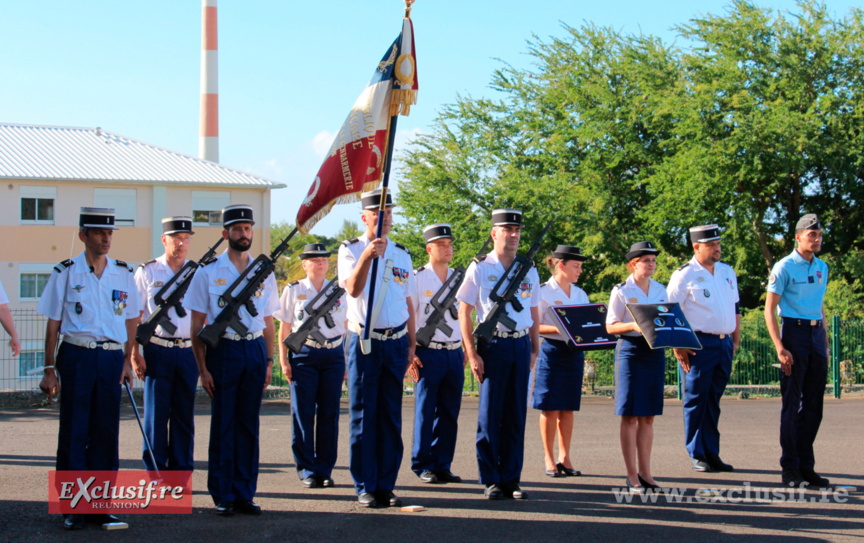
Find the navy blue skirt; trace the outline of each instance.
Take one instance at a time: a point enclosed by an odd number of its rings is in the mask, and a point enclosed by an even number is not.
[[[643,336],[635,337],[621,336],[616,349],[616,415],[633,416],[651,416],[662,415],[663,407],[665,372],[665,349],[651,349]]]
[[[537,361],[532,407],[544,411],[579,411],[581,403],[582,387],[584,369],[584,353],[580,351],[570,351],[564,342],[544,338]]]

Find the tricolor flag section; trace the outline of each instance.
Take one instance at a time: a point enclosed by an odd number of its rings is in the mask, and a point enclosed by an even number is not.
[[[374,189],[381,183],[383,171],[388,165],[393,150],[387,148],[390,117],[400,114],[409,115],[411,105],[415,104],[418,87],[412,20],[406,17],[403,21],[403,30],[380,61],[370,82],[358,98],[347,117],[297,214],[296,224],[299,231],[305,235],[321,219],[327,215],[334,205],[358,201],[362,192]]]

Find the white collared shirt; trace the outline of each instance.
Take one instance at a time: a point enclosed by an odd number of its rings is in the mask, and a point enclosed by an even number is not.
[[[372,329],[383,329],[397,327],[407,322],[409,312],[407,298],[416,294],[416,286],[411,258],[406,249],[397,246],[395,242],[388,239],[384,255],[379,260],[376,280],[376,300],[381,291],[382,281],[387,259],[393,259],[393,266],[390,280],[377,322],[372,325]],[[347,281],[357,264],[362,253],[371,242],[366,234],[352,242],[346,241],[340,245],[338,253],[338,274],[340,287],[346,288]],[[361,325],[365,325],[372,269],[370,264],[366,284],[360,297],[347,296],[348,316],[349,321]]]
[[[627,303],[636,304],[659,303],[668,301],[668,296],[665,287],[653,279],[649,279],[649,291],[647,295],[635,282],[632,273],[624,283],[615,286],[611,293],[606,321],[608,325],[616,322],[625,323],[633,322],[633,319],[626,307]],[[620,335],[632,337],[640,337],[638,332],[632,331]]]
[[[490,298],[491,291],[506,271],[494,251],[478,263],[473,261],[466,272],[466,277],[461,286],[457,296],[459,300],[475,307],[477,314],[478,321],[482,322],[491,310],[494,303]],[[529,328],[533,325],[530,308],[539,306],[541,297],[540,292],[540,283],[536,268],[532,267],[525,277],[516,294],[523,307],[523,311],[517,312],[511,303],[506,304],[506,314],[516,322],[516,332]],[[496,328],[501,331],[511,331],[499,322]],[[508,288],[506,284],[501,287],[502,291]]]
[[[416,317],[416,326],[418,331],[424,326],[434,309],[431,304],[432,297],[443,287],[443,283],[433,268],[430,262],[415,272],[417,295],[413,298]],[[435,332],[431,341],[440,342],[454,342],[462,339],[458,318],[453,318],[449,311],[445,311],[443,319],[445,323],[453,329],[452,336],[447,336],[439,327]],[[448,278],[453,275],[453,270],[448,268]],[[440,299],[446,298],[449,292],[444,292]]]
[[[175,274],[167,262],[167,258],[163,254],[154,261],[144,264],[135,271],[135,281],[140,298],[140,304],[143,311],[142,322],[148,318],[158,307],[154,299],[155,296],[162,288]],[[169,319],[177,328],[174,334],[169,334],[160,326],[156,327],[155,336],[163,338],[181,338],[185,339],[190,337],[191,315],[187,312],[185,317],[179,317],[176,313],[176,309],[172,307],[166,312]],[[168,297],[176,287],[172,286],[171,290],[165,294],[164,298]]]
[[[694,256],[687,264],[673,272],[667,288],[669,302],[679,303],[689,323],[694,331],[710,334],[730,334],[735,331],[737,324],[735,307],[739,300],[736,274],[731,267],[721,262],[715,263],[713,274],[698,262]]]
[[[127,340],[126,321],[138,317],[140,313],[140,302],[132,271],[127,265],[107,257],[107,262],[101,277],[90,271],[84,252],[72,259],[70,265],[58,264],[52,273],[37,305],[37,312],[55,321],[61,321],[60,334],[88,341],[110,341],[124,344]]]
[[[303,279],[289,283],[283,290],[280,300],[280,307],[272,316],[291,326],[291,331],[295,333],[315,308],[307,307],[320,291],[316,289],[308,277]],[[329,311],[334,322],[334,328],[328,327],[323,317],[319,318],[320,333],[329,340],[342,336],[345,332],[345,322],[347,314],[347,306],[346,301],[347,295],[343,295]],[[316,305],[323,303],[323,297]],[[325,279],[324,286],[329,282]]]
[[[541,324],[555,326],[555,321],[553,316],[549,312],[549,308],[560,305],[580,305],[589,304],[590,300],[584,290],[574,284],[570,284],[570,296],[566,294],[553,276],[545,283],[541,284],[541,300],[539,304]],[[567,341],[559,332],[554,334],[543,334],[543,338],[562,341]]]
[[[9,303],[9,300],[7,295],[3,287],[2,282],[0,282],[0,305]]]
[[[223,308],[219,304],[219,298],[226,290],[240,275],[236,268],[229,258],[227,248],[214,262],[198,270],[194,276],[184,299],[184,307],[188,310],[192,310],[207,314],[207,322],[213,322]],[[240,320],[248,329],[249,334],[266,329],[265,318],[271,316],[279,307],[278,289],[274,275],[271,273],[259,287],[256,292],[251,298],[258,312],[257,316],[253,317],[244,306],[238,313]],[[236,290],[235,294],[244,287],[246,283],[241,283]],[[239,332],[229,326],[226,330],[235,333]],[[250,254],[250,265],[252,259]]]

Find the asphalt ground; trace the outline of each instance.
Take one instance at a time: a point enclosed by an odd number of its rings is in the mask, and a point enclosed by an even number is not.
[[[619,423],[610,398],[585,397],[576,418],[571,456],[582,477],[557,479],[546,478],[536,410],[529,409],[522,486],[531,499],[490,502],[483,499],[474,450],[478,399],[464,397],[454,471],[465,479],[462,484],[424,485],[409,469],[413,427],[414,397],[405,397],[403,404],[403,437],[406,450],[395,491],[406,505],[423,505],[424,512],[408,513],[395,509],[370,510],[359,508],[348,469],[348,403],[343,401],[340,429],[339,457],[333,476],[337,485],[330,489],[305,489],[297,477],[290,449],[290,405],[286,399],[265,400],[261,413],[261,468],[256,499],[265,512],[260,516],[217,517],[206,489],[206,459],[210,417],[208,405],[196,405],[196,470],[193,477],[193,513],[189,515],[122,515],[130,525],[128,530],[107,532],[90,525],[83,531],[63,532],[61,517],[48,514],[48,472],[54,467],[58,422],[58,407],[0,410],[0,541],[172,541],[213,543],[219,541],[517,541],[646,541],[666,539],[701,541],[750,540],[817,541],[864,541],[864,398],[825,399],[824,419],[816,444],[817,470],[833,484],[857,487],[846,496],[809,491],[780,499],[770,492],[731,496],[737,503],[719,501],[726,495],[704,496],[699,490],[760,488],[779,491],[779,399],[724,399],[721,404],[722,458],[736,467],[734,473],[704,474],[692,471],[683,442],[683,420],[680,401],[666,400],[663,416],[656,418],[652,470],[661,485],[685,491],[684,504],[660,496],[655,503],[619,503],[614,492],[625,482],[618,437]],[[130,406],[122,410],[120,456],[122,469],[141,469],[141,436]]]

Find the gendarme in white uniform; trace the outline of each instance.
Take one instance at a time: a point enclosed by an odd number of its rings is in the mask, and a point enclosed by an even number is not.
[[[140,302],[131,267],[108,257],[101,279],[91,272],[83,252],[73,259],[55,266],[37,306],[37,312],[53,320],[61,321],[60,334],[88,341],[110,341],[122,344],[127,341],[126,320],[139,317]]]
[[[384,255],[379,260],[375,299],[380,295],[383,277],[388,259],[393,259],[393,266],[390,272],[391,276],[378,320],[372,325],[373,329],[383,329],[397,327],[407,322],[409,311],[406,299],[416,294],[413,267],[410,255],[404,247],[388,239]],[[361,255],[371,240],[365,235],[342,242],[338,252],[338,270],[339,284],[342,288],[346,288],[347,281],[356,266]],[[348,320],[352,323],[361,325],[365,324],[368,296],[371,283],[371,263],[366,283],[361,297],[347,296]]]
[[[570,285],[570,296],[566,295],[553,276],[545,283],[541,284],[541,298],[539,307],[541,324],[555,326],[553,316],[549,314],[549,308],[560,305],[580,305],[589,304],[590,300],[584,290],[574,284]],[[567,340],[559,333],[553,334],[543,334],[542,337],[554,340],[563,341]]]
[[[148,318],[158,307],[154,299],[155,296],[162,288],[175,274],[168,264],[164,254],[154,260],[140,266],[135,273],[135,281],[140,298],[140,305],[144,312],[142,316],[142,322]],[[156,327],[155,336],[162,338],[190,338],[190,329],[191,317],[188,312],[184,318],[177,316],[175,308],[171,306],[167,313],[170,320],[177,328],[174,334],[169,334],[160,326]],[[165,294],[164,299],[173,292],[174,286],[170,291]],[[200,273],[200,269],[195,273]]]
[[[280,299],[280,308],[272,315],[277,319],[290,325],[292,333],[296,331],[316,308],[306,306],[319,294],[309,278],[304,278],[290,283],[284,288]],[[334,328],[329,328],[323,318],[319,319],[320,333],[329,340],[345,335],[345,322],[347,313],[346,300],[347,296],[343,295],[336,303],[330,311],[334,324]],[[322,297],[316,306],[324,302]],[[325,279],[324,286],[328,283]]]
[[[647,296],[642,289],[636,284],[632,274],[624,282],[615,286],[612,291],[609,302],[606,323],[611,324],[616,322],[625,323],[633,322],[633,318],[625,307],[627,303],[635,304],[658,303],[669,301],[665,287],[653,279],[649,279],[649,292]],[[642,334],[632,331],[620,335],[631,337],[638,337]]]
[[[679,303],[688,321],[694,331],[715,335],[730,334],[735,331],[737,322],[735,306],[739,301],[737,278],[733,268],[721,262],[715,263],[713,275],[693,257],[687,264],[678,268],[672,275],[667,287],[668,301]]]
[[[461,286],[457,296],[459,300],[475,307],[477,313],[478,321],[482,322],[491,311],[493,303],[489,297],[494,287],[506,271],[493,250],[480,263],[472,262],[466,272],[466,277]],[[536,268],[532,267],[525,277],[516,294],[523,306],[522,312],[516,312],[511,303],[506,304],[506,314],[516,322],[515,332],[521,331],[529,328],[533,323],[530,308],[539,306],[541,297],[539,277]],[[508,328],[499,322],[496,329],[503,332],[511,332]],[[508,285],[503,285],[500,290],[505,290]]]
[[[434,309],[431,304],[432,297],[443,287],[443,283],[438,276],[430,263],[415,270],[416,289],[417,295],[413,298],[416,317],[416,329],[420,330],[425,324]],[[445,311],[443,319],[445,323],[453,329],[452,336],[447,336],[439,327],[435,332],[431,340],[440,343],[460,342],[462,338],[458,318],[453,318],[449,311]],[[448,267],[448,278],[453,275],[453,270]],[[443,293],[439,300],[445,298],[450,291]]]
[[[212,263],[197,270],[184,298],[184,305],[185,309],[206,313],[208,322],[213,322],[222,309],[219,305],[219,298],[240,274],[229,258],[227,249]],[[248,333],[254,333],[265,329],[265,318],[273,315],[279,307],[278,289],[274,275],[270,274],[251,298],[258,312],[258,316],[252,317],[244,307],[238,313],[240,320],[248,329]],[[225,332],[239,333],[229,326]],[[238,288],[237,292],[244,287],[242,283]]]

